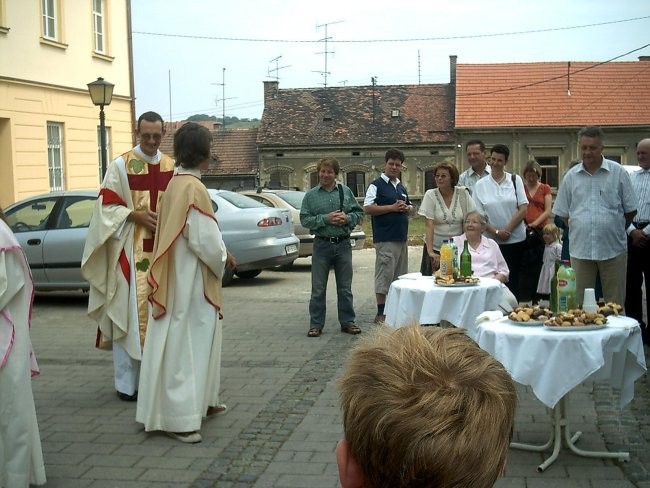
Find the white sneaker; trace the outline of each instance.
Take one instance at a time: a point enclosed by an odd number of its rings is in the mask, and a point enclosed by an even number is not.
[[[172,438],[180,441],[184,443],[199,443],[202,441],[202,437],[200,433],[196,431],[190,432],[184,432],[180,433],[174,432],[170,432],[166,431],[165,434]]]

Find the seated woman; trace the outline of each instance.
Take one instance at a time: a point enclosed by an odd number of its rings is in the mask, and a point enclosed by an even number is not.
[[[487,216],[477,211],[467,213],[464,223],[464,234],[453,238],[460,252],[464,247],[464,241],[468,241],[468,248],[472,258],[472,266],[473,276],[494,278],[502,283],[503,297],[499,306],[500,311],[508,313],[519,304],[514,295],[505,285],[509,278],[509,269],[497,243],[493,240],[484,236],[487,224]]]

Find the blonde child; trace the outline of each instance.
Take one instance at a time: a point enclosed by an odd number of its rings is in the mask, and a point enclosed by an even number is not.
[[[561,255],[562,247],[560,243],[560,231],[555,224],[551,223],[544,226],[542,236],[545,243],[545,247],[543,255],[543,263],[537,287],[537,295],[538,299],[544,299],[549,300],[551,288],[550,290],[551,283],[555,269],[555,262],[561,259]]]

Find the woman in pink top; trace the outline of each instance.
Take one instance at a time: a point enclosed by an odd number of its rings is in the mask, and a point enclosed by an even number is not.
[[[464,247],[464,242],[468,241],[468,249],[472,258],[472,275],[476,277],[487,277],[497,279],[503,284],[502,288],[504,295],[499,307],[502,311],[509,312],[518,305],[516,298],[505,285],[509,278],[509,270],[506,262],[496,241],[484,236],[487,224],[487,216],[477,211],[467,213],[464,223],[464,234],[453,238],[454,242],[458,247],[459,253]]]

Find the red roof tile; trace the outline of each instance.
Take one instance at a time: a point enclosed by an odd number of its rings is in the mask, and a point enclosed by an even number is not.
[[[224,129],[210,130],[213,139],[211,147],[212,155],[217,159],[216,163],[212,163],[208,169],[201,174],[208,175],[255,175],[258,167],[258,155],[256,141],[258,133],[258,128],[251,129]],[[160,150],[166,154],[173,155],[173,139],[175,130],[183,123],[179,123],[172,131],[168,129],[160,145]]]
[[[597,125],[602,126],[630,126],[650,124],[650,61],[633,62],[611,62],[603,64],[590,62],[509,63],[505,64],[457,64],[456,128],[497,127],[532,127]]]

